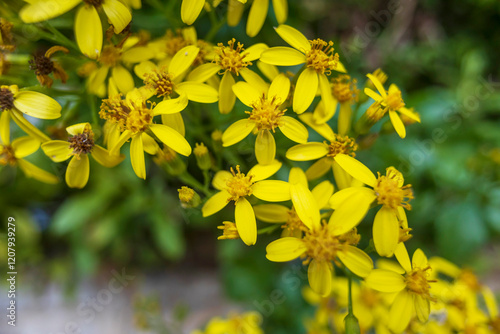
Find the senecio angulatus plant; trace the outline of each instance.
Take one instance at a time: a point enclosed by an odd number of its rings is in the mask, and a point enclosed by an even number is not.
[[[6,15],[0,21],[0,165],[19,169],[34,182],[57,183],[60,177],[28,160],[40,147],[47,158],[61,165],[67,187],[83,189],[91,179],[90,160],[99,163],[91,168],[131,168],[137,177],[146,180],[151,169],[159,170],[170,183],[178,184],[179,205],[185,210],[199,210],[202,216],[210,217],[229,206],[223,213],[228,219],[217,223],[209,218],[205,222],[221,232],[218,239],[258,247],[260,234],[270,234],[276,238],[265,247],[266,258],[273,262],[299,261],[306,269],[308,283],[303,292],[304,299],[317,308],[315,316],[304,321],[308,333],[500,333],[500,313],[491,290],[472,273],[436,256],[428,259],[421,248],[409,254],[406,247],[411,243],[412,223],[406,218],[419,194],[408,182],[402,172],[391,166],[374,173],[362,157],[370,156],[370,145],[362,145],[362,139],[374,134],[392,136],[392,140],[404,140],[408,129],[422,122],[418,112],[406,104],[404,93],[381,68],[356,79],[328,36],[304,34],[288,23],[288,0],[183,0],[179,7],[174,0],[165,1],[166,15],[173,9],[171,28],[159,37],[134,25],[134,12],[141,10],[141,0],[33,0],[14,8],[2,5]],[[252,310],[212,319],[205,328],[192,332],[212,334],[263,333],[261,313]],[[51,45],[31,57],[18,53],[14,31],[30,24]],[[232,33],[249,7],[244,37],[236,34],[228,40],[214,40],[224,26]],[[9,71],[22,69],[25,76],[38,79],[39,85],[27,87],[9,81]],[[62,14],[73,19],[74,32],[62,33],[50,22]],[[251,43],[262,33],[276,34],[284,43],[272,47],[262,42]],[[276,26],[267,32],[264,23],[271,7]],[[212,28],[205,31],[196,26],[198,17],[208,18]],[[360,223],[371,224],[372,235],[360,235],[357,228]],[[366,249],[359,248],[361,238],[370,242]],[[239,151],[241,141],[246,149]]]

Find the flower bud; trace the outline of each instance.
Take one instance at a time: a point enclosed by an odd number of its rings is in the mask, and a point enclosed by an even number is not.
[[[198,167],[202,170],[208,170],[211,168],[212,164],[211,158],[208,150],[206,146],[202,143],[198,144],[197,142],[193,150],[197,163]]]
[[[201,202],[201,199],[199,195],[192,189],[186,186],[182,186],[179,190],[178,188],[179,196],[179,198],[181,202],[181,206],[184,208],[193,208],[198,207]]]

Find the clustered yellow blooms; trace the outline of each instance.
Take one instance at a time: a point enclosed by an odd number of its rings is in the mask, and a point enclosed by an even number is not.
[[[219,239],[240,239],[248,246],[256,244],[259,233],[281,229],[280,237],[266,245],[266,257],[272,262],[288,262],[299,258],[307,268],[310,289],[304,290],[306,299],[320,306],[316,317],[305,324],[310,333],[322,333],[332,316],[334,326],[343,331],[343,320],[356,316],[363,332],[375,327],[377,333],[427,332],[431,333],[468,332],[479,327],[478,333],[499,333],[500,321],[497,305],[490,291],[479,284],[473,275],[439,258],[428,260],[423,251],[417,248],[410,260],[405,244],[411,237],[406,211],[410,210],[414,194],[401,172],[390,166],[376,175],[357,158],[359,136],[368,133],[377,122],[388,118],[401,139],[407,135],[405,126],[421,120],[417,112],[406,106],[400,89],[394,84],[384,89],[388,76],[379,69],[368,75],[363,91],[357,88],[357,80],[349,75],[331,41],[316,38],[310,39],[293,27],[285,24],[288,13],[286,0],[271,1],[279,24],[274,30],[290,47],[271,47],[261,42],[246,47],[235,38],[214,45],[199,38],[193,26],[168,32],[162,37],[152,40],[147,33],[132,33],[128,27],[132,19],[131,9],[142,7],[138,0],[31,0],[21,9],[19,16],[26,23],[40,22],[59,16],[78,6],[75,17],[75,40],[82,54],[91,59],[79,69],[79,75],[87,77],[86,94],[100,97],[99,117],[104,124],[83,122],[67,126],[67,137],[50,138],[23,116],[52,120],[61,117],[62,106],[56,100],[39,92],[20,89],[15,85],[0,85],[0,165],[20,166],[26,176],[54,184],[58,178],[24,159],[40,148],[54,162],[69,161],[64,179],[70,188],[84,188],[89,179],[89,154],[102,166],[112,168],[126,159],[119,151],[129,142],[131,168],[139,178],[146,179],[146,152],[172,176],[184,176],[195,189],[184,186],[179,189],[179,199],[183,208],[196,209],[200,206],[203,217],[215,215],[229,205],[235,210],[231,221],[223,220]],[[196,162],[205,179],[204,187],[191,179],[182,156],[189,157],[192,151],[190,125],[186,126],[182,114],[189,113],[192,103],[218,103],[218,111],[227,120],[224,128],[212,129],[213,153],[202,142],[194,147]],[[262,333],[259,314],[232,315],[226,320],[214,318],[202,333]],[[69,52],[64,46],[53,46],[43,57],[33,59],[32,68],[41,84],[50,87],[54,84],[48,73],[65,83],[68,78],[63,68],[50,59],[55,51]],[[250,133],[256,136],[252,158],[242,160],[254,166],[247,169],[229,160],[226,169],[212,157],[245,140]],[[382,257],[396,257],[398,264],[384,259],[376,262],[376,269],[371,255],[358,247],[361,237],[356,228],[375,206],[377,211],[372,226],[373,249]],[[251,4],[246,31],[249,37],[255,37],[263,27],[270,0],[253,0]],[[222,1],[182,0],[181,20],[191,26],[205,7],[209,13]],[[236,26],[246,6],[246,0],[228,0],[228,26]],[[0,50],[14,50],[7,23],[1,20]],[[10,141],[11,118],[26,135]],[[358,119],[353,112],[353,104],[358,109],[371,98],[373,102]],[[109,21],[105,42],[99,12],[102,8]],[[488,312],[481,311],[476,301],[478,292],[483,295]],[[280,67],[302,65],[295,73],[280,71]],[[245,112],[234,111],[237,99],[243,103]],[[324,141],[308,140],[315,131]],[[258,221],[273,224],[260,231]],[[326,302],[330,296],[337,299],[333,308]],[[429,319],[431,314],[445,314],[444,320],[438,317]],[[289,170],[288,181],[279,179]],[[447,275],[451,280],[443,281],[439,274]],[[282,141],[281,134],[294,142]],[[346,291],[348,281],[354,291]],[[204,115],[208,120],[218,115]]]

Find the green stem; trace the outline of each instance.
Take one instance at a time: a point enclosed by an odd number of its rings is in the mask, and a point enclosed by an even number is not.
[[[95,95],[91,94],[88,94],[89,95],[87,95],[89,107],[90,105],[92,119],[93,125],[98,126],[99,124],[99,118],[98,111],[96,107],[96,99]]]
[[[80,50],[78,46],[72,41],[65,36],[58,30],[51,25],[52,24],[45,22],[44,27],[50,31],[53,35],[53,36],[44,32],[41,32],[41,35],[48,39],[49,39],[57,43],[57,44],[65,46],[74,50],[78,52],[80,52]]]
[[[204,186],[205,191],[208,191],[210,183],[210,178],[208,170],[203,170],[204,184],[203,188]]]
[[[215,36],[226,22],[228,18],[224,17],[221,21],[217,22],[218,21],[212,22],[212,26],[211,28],[205,37],[205,40],[211,42],[213,42],[213,40],[215,37]],[[215,16],[215,13],[213,9],[210,13],[211,14],[213,13],[215,20],[217,20]]]
[[[181,181],[189,186],[190,186],[203,193],[207,196],[212,196],[211,192],[207,189],[205,189],[203,185],[190,174],[188,172],[184,172],[184,173],[178,176]]]
[[[353,314],[353,310],[352,293],[352,276],[350,275],[348,275],[348,312],[349,314]]]

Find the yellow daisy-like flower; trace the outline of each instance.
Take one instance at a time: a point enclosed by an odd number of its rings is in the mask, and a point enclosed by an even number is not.
[[[231,173],[226,171],[220,171],[216,173],[212,182],[213,187],[220,191],[207,200],[202,209],[203,218],[209,216],[221,210],[231,201],[235,201],[235,223],[239,234],[241,238],[246,245],[252,245],[256,243],[257,237],[257,228],[255,214],[251,204],[248,200],[249,196],[253,195],[258,198],[265,201],[275,202],[286,201],[290,199],[290,187],[288,182],[276,180],[264,180],[277,172],[281,167],[281,163],[276,162],[267,166],[256,165],[246,174],[242,173],[237,165],[236,171],[231,168]]]
[[[35,127],[23,117],[22,113],[32,117],[43,119],[58,119],[61,115],[61,107],[59,103],[50,97],[41,93],[33,91],[20,91],[17,85],[5,86],[7,85],[0,85],[0,112],[9,114],[20,128],[28,134],[42,142],[49,140],[51,139]]]
[[[61,15],[83,2],[83,4],[78,8],[75,19],[75,37],[78,45],[82,53],[86,56],[92,59],[96,59],[100,56],[103,43],[103,30],[99,14],[97,10],[102,8],[112,25],[116,34],[122,32],[130,22],[132,17],[130,11],[124,4],[117,0],[34,0],[22,8],[19,14],[22,20],[26,23],[32,23],[41,22]]]
[[[264,333],[260,327],[262,322],[262,316],[257,312],[247,312],[240,314],[231,313],[226,320],[219,317],[212,318],[208,323],[204,331],[198,330],[191,332],[191,334],[262,334]]]
[[[5,112],[0,115],[0,166],[4,166],[8,165],[13,166],[19,166],[26,176],[36,179],[42,182],[53,184],[59,181],[56,176],[38,167],[24,159],[26,157],[36,152],[40,146],[40,142],[38,139],[28,136],[19,137],[10,143],[10,118],[8,113]]]
[[[252,65],[252,61],[257,60],[260,56],[263,50],[268,48],[266,44],[262,43],[255,44],[245,50],[242,43],[237,42],[234,38],[228,42],[228,46],[224,46],[221,42],[215,49],[215,53],[211,56],[214,62],[201,65],[194,69],[187,77],[187,81],[205,82],[215,75],[216,73],[223,74],[219,87],[219,111],[224,114],[229,113],[233,109],[236,98],[232,88],[235,83],[234,75],[238,76],[241,74],[245,81],[261,90],[268,86],[263,79],[257,74],[247,67]]]
[[[299,143],[303,143],[307,142],[308,134],[307,128],[294,118],[284,115],[286,110],[281,106],[286,102],[290,87],[290,80],[283,74],[281,74],[274,79],[269,88],[264,91],[259,91],[248,83],[244,82],[239,82],[233,86],[233,90],[237,97],[247,106],[252,108],[252,111],[245,111],[249,116],[247,119],[239,120],[227,128],[222,137],[223,145],[225,147],[233,145],[241,141],[253,131],[257,135],[255,145],[255,153],[258,163],[264,165],[274,162],[276,151],[276,146],[274,138],[271,132],[275,133],[275,128],[279,128],[285,136],[291,140]]]
[[[371,288],[378,291],[389,293],[397,293],[390,310],[389,315],[389,328],[394,332],[399,333],[403,332],[416,312],[417,317],[420,322],[427,322],[430,312],[430,301],[435,299],[431,294],[431,287],[429,283],[437,281],[428,279],[431,268],[425,255],[422,250],[418,249],[414,252],[411,262],[407,251],[403,243],[398,245],[395,254],[397,259],[402,268],[394,266],[389,269],[373,269],[365,279],[366,284]]]
[[[180,111],[184,110],[188,102],[186,95],[182,95],[176,99],[165,100],[156,105],[151,103],[142,95],[138,89],[134,89],[126,95],[124,100],[120,95],[116,95],[102,101],[100,113],[100,117],[112,123],[116,124],[113,130],[109,130],[115,134],[109,134],[108,145],[112,154],[115,153],[131,138],[130,153],[132,166],[137,176],[144,179],[146,178],[146,170],[145,165],[144,152],[153,155],[157,153],[159,147],[155,140],[146,132],[150,130],[160,141],[181,155],[188,156],[191,154],[191,146],[183,136],[173,128],[165,125],[153,123],[153,118],[158,115],[179,113]],[[118,137],[116,134],[119,130],[123,133]]]
[[[110,155],[109,151],[95,144],[93,132],[90,123],[80,123],[65,128],[70,136],[67,141],[57,140],[52,140],[42,144],[42,149],[47,156],[56,162],[61,162],[71,158],[66,171],[66,175],[65,179],[67,184],[70,188],[83,188],[87,184],[89,177],[89,162],[88,153],[100,164],[109,168],[113,167],[120,163],[125,158],[124,155]]]
[[[367,74],[368,77],[376,88],[377,88],[378,94],[370,88],[365,88],[364,90],[365,94],[375,100],[376,107],[381,115],[383,115],[388,112],[393,127],[401,138],[405,138],[406,132],[404,124],[397,112],[398,112],[419,123],[420,119],[419,115],[405,107],[405,104],[402,98],[400,89],[395,84],[391,84],[388,91],[386,91],[379,79],[371,74]],[[380,115],[376,117],[381,117]]]
[[[305,64],[305,68],[299,75],[294,93],[293,102],[293,110],[299,114],[303,113],[311,104],[319,88],[326,111],[332,109],[334,103],[331,91],[330,84],[326,75],[333,70],[344,73],[346,72],[344,66],[340,63],[338,54],[334,53],[333,42],[326,42],[320,39],[309,40],[301,33],[293,27],[286,25],[280,25],[275,29],[282,39],[293,47],[273,47],[263,52],[260,58],[262,62],[274,65],[283,66],[291,66]]]
[[[373,225],[373,238],[375,247],[379,255],[391,257],[399,243],[409,239],[408,232],[410,231],[404,209],[411,210],[410,201],[414,198],[411,185],[404,185],[404,176],[393,167],[386,168],[386,175],[375,176],[367,167],[357,160],[345,154],[336,155],[335,161],[350,175],[372,188],[362,187],[352,187],[344,189],[334,194],[330,200],[330,204],[334,210],[331,219],[343,219],[348,226],[356,226],[364,217],[374,201],[383,207],[377,212]]]

